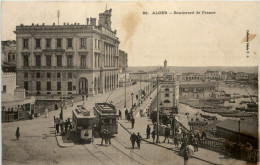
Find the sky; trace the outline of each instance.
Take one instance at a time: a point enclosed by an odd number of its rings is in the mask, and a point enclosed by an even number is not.
[[[112,9],[112,29],[117,31],[117,35],[120,41],[120,49],[128,53],[128,66],[152,66],[163,65],[163,62],[166,58],[169,66],[258,66],[259,42],[259,2],[172,2],[9,2],[2,2],[2,3],[2,22],[1,26],[2,36],[2,40],[11,40],[15,39],[14,29],[21,23],[25,25],[38,24],[52,25],[54,21],[57,25],[57,11],[60,10],[60,24],[67,23],[75,23],[86,24],[86,18],[93,17],[98,18],[98,14],[104,12],[106,8]],[[194,12],[199,11],[215,12],[216,14],[175,15],[169,13],[176,11]],[[246,38],[247,34],[247,29],[249,34],[249,54],[246,49],[247,45]],[[160,15],[152,14],[152,12],[167,11],[168,14]],[[142,13],[146,11],[148,15]]]

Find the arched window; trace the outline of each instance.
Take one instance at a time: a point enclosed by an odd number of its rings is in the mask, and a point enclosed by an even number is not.
[[[165,97],[169,97],[169,94],[165,94]]]
[[[164,90],[167,92],[169,92],[169,89],[167,88]]]
[[[169,100],[165,100],[164,103],[170,103],[170,101]]]

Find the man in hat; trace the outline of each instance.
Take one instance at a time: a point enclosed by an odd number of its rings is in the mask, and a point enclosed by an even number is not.
[[[132,144],[132,149],[134,149],[135,143],[137,138],[135,133],[133,132],[131,135],[130,139]]]
[[[103,144],[103,142],[105,138],[106,130],[104,128],[103,130],[100,134],[101,139],[102,137],[101,143],[101,147]]]

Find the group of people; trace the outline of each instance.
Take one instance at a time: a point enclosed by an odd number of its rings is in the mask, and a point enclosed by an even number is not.
[[[104,140],[107,147],[108,144],[111,145],[111,141],[112,135],[109,130],[103,129],[103,130],[100,135],[101,137],[101,145],[102,147]]]
[[[70,118],[68,118],[68,119],[64,121],[58,118],[55,118],[55,116],[54,116],[54,120],[57,134],[65,135],[68,134],[67,138],[71,137],[69,136],[70,132],[72,129],[72,125],[70,121]]]
[[[132,145],[132,149],[136,148],[135,147],[135,143],[137,143],[138,150],[139,148],[140,150],[140,145],[142,138],[139,132],[138,133],[137,135],[133,132],[130,137],[130,138]]]
[[[129,121],[127,122],[131,122],[132,128],[133,129],[135,124],[135,120],[133,114],[133,110],[131,109],[129,113],[127,108],[125,111],[125,119]]]

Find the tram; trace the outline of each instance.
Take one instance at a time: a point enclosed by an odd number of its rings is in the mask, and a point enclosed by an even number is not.
[[[116,122],[118,118],[117,111],[114,105],[113,104],[105,103],[96,103],[94,109],[94,113],[96,117],[96,130],[98,134],[100,134],[102,130],[106,129],[107,130],[112,134],[110,135],[118,134],[118,126],[117,122]]]
[[[82,141],[91,142],[91,141],[93,138],[93,124],[96,116],[92,112],[88,110],[83,106],[79,105],[77,108],[72,111],[72,125],[75,131],[75,135]]]

